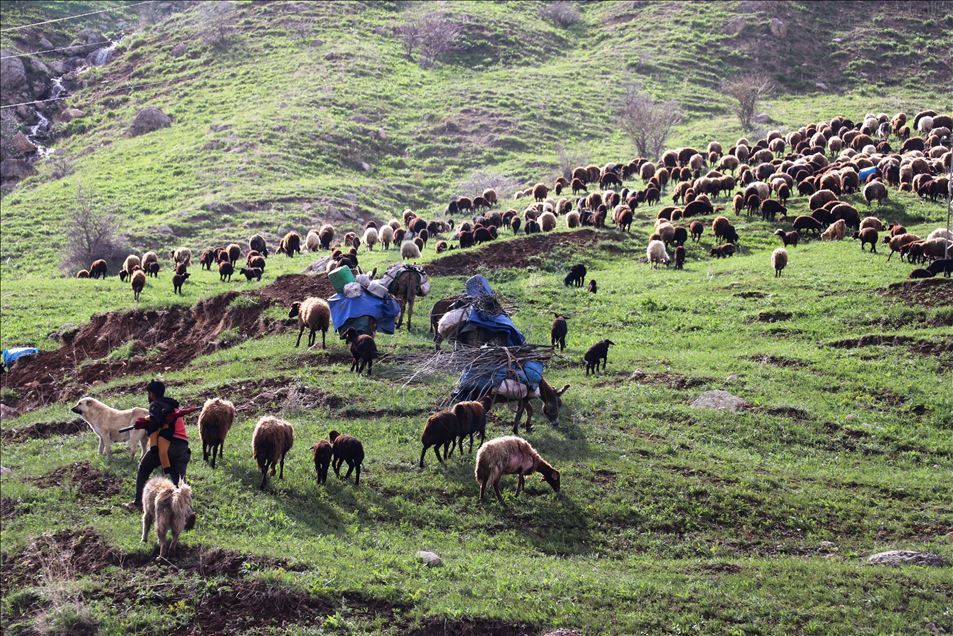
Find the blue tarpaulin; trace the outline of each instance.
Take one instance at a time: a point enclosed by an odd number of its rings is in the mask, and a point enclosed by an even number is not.
[[[481,328],[504,335],[506,339],[504,346],[518,346],[525,343],[525,339],[508,316],[504,314],[488,316],[470,307],[465,314],[459,330],[460,335],[471,329]]]
[[[395,321],[400,313],[400,305],[391,295],[383,299],[374,296],[364,291],[358,298],[348,298],[340,294],[334,294],[328,300],[331,312],[332,322],[336,331],[340,331],[343,326],[350,320],[366,316],[372,316],[376,321],[378,331],[388,334],[393,334],[395,329]]]
[[[18,358],[39,354],[39,349],[34,347],[17,347],[19,348],[3,349],[2,352],[2,365],[9,368]]]
[[[861,169],[859,173],[859,177],[861,182],[865,182],[868,177],[872,174],[878,173],[878,169],[875,165],[867,168]]]

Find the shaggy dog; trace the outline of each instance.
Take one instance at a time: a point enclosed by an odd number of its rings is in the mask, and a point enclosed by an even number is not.
[[[82,397],[71,410],[81,416],[99,438],[99,444],[98,453],[111,457],[111,447],[113,442],[128,440],[130,455],[134,457],[136,444],[140,445],[142,454],[146,454],[148,441],[145,430],[133,430],[119,433],[119,429],[132,426],[136,419],[148,417],[148,410],[141,408],[135,408],[124,410],[116,410],[91,397]]]
[[[146,542],[148,533],[154,520],[160,548],[159,557],[166,558],[169,553],[176,550],[180,534],[194,526],[195,515],[192,506],[192,491],[190,486],[183,481],[177,489],[170,480],[164,477],[155,477],[148,481],[143,491],[142,543]],[[172,534],[172,541],[168,540],[167,535],[170,530]]]

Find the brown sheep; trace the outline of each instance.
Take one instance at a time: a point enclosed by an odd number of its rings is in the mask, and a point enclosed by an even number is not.
[[[442,410],[431,415],[428,419],[421,435],[422,450],[420,455],[419,468],[425,468],[424,460],[426,452],[429,448],[433,447],[435,455],[440,463],[444,463],[444,458],[449,456],[450,450],[456,439],[458,424],[456,415],[448,410]],[[443,457],[441,457],[440,450],[443,446]]]
[[[355,470],[355,487],[360,485],[361,468],[365,455],[361,441],[355,437],[332,430],[328,435],[331,442],[333,458],[332,465],[337,476],[342,479],[347,479]],[[340,469],[343,463],[348,463],[347,473],[342,477],[340,473]]]
[[[863,194],[869,208],[872,201],[876,200],[879,207],[888,197],[887,190],[883,183],[876,181],[867,184],[864,188]]]
[[[861,243],[861,250],[864,251],[865,244],[869,243],[871,246],[871,253],[876,253],[876,244],[878,240],[878,233],[873,227],[866,227],[854,233],[853,238],[855,239],[859,239]]]
[[[219,263],[219,267],[220,281],[225,282],[226,280],[230,282],[231,277],[234,272],[234,268],[232,264],[228,261],[224,261]]]
[[[362,373],[366,364],[367,368],[367,376],[371,375],[374,358],[379,357],[378,351],[373,336],[367,334],[363,334],[349,328],[342,335],[350,346],[353,361],[350,370],[358,374]]]
[[[90,277],[90,273],[87,269],[82,269],[77,272],[75,276],[78,279],[89,279]]]
[[[141,269],[137,269],[131,273],[130,282],[134,295],[134,300],[138,302],[140,295],[146,284],[146,274]]]
[[[268,469],[273,477],[276,472],[276,466],[280,466],[279,478],[283,480],[283,467],[286,455],[293,445],[294,437],[294,430],[290,423],[272,416],[263,416],[256,424],[251,441],[253,456],[256,460],[262,476],[259,489],[264,490],[267,481]]]
[[[888,262],[892,257],[892,253],[899,252],[907,245],[921,240],[919,236],[909,233],[908,233],[885,237],[884,240],[889,246],[891,251],[888,257]]]
[[[548,195],[549,191],[548,187],[545,184],[539,183],[533,187],[532,192],[535,201],[544,201]]]
[[[821,235],[821,240],[836,241],[843,240],[846,235],[846,223],[840,219],[830,225]]]
[[[172,277],[173,289],[173,294],[183,295],[182,288],[184,283],[191,275],[187,272],[182,273],[177,273]]]
[[[108,269],[106,261],[102,259],[97,259],[91,263],[89,270],[90,277],[96,279],[102,278],[105,279],[108,273]]]
[[[333,452],[331,443],[327,440],[320,440],[312,446],[311,450],[315,467],[316,479],[318,484],[326,483],[328,471],[331,464]]]
[[[784,247],[786,247],[790,245],[797,246],[800,236],[800,234],[796,231],[785,232],[783,229],[777,229],[774,234],[781,239]]]
[[[205,462],[210,464],[214,470],[217,457],[224,457],[224,440],[235,419],[236,410],[232,402],[218,398],[206,400],[198,418],[198,425],[203,446],[203,457]],[[208,461],[211,454],[211,462]]]
[[[735,253],[737,248],[732,243],[724,243],[711,249],[710,255],[719,258],[730,258]]]
[[[294,253],[301,253],[301,236],[296,232],[290,231],[280,240],[277,253],[284,254],[289,258],[293,257]]]

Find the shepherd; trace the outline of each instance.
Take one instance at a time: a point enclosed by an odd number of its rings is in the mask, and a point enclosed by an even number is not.
[[[146,483],[155,469],[161,466],[166,476],[178,487],[180,481],[185,479],[187,466],[191,456],[186,430],[184,417],[199,410],[195,407],[181,408],[176,400],[166,397],[164,383],[158,380],[153,380],[146,386],[149,403],[149,416],[137,419],[132,428],[145,430],[148,434],[149,448],[140,461],[137,473],[135,499],[127,504],[128,510],[141,512],[143,493]]]

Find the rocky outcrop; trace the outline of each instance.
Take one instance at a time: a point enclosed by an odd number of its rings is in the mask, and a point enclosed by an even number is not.
[[[127,132],[128,136],[133,137],[148,133],[162,128],[171,126],[171,118],[157,107],[148,107],[138,112]]]

